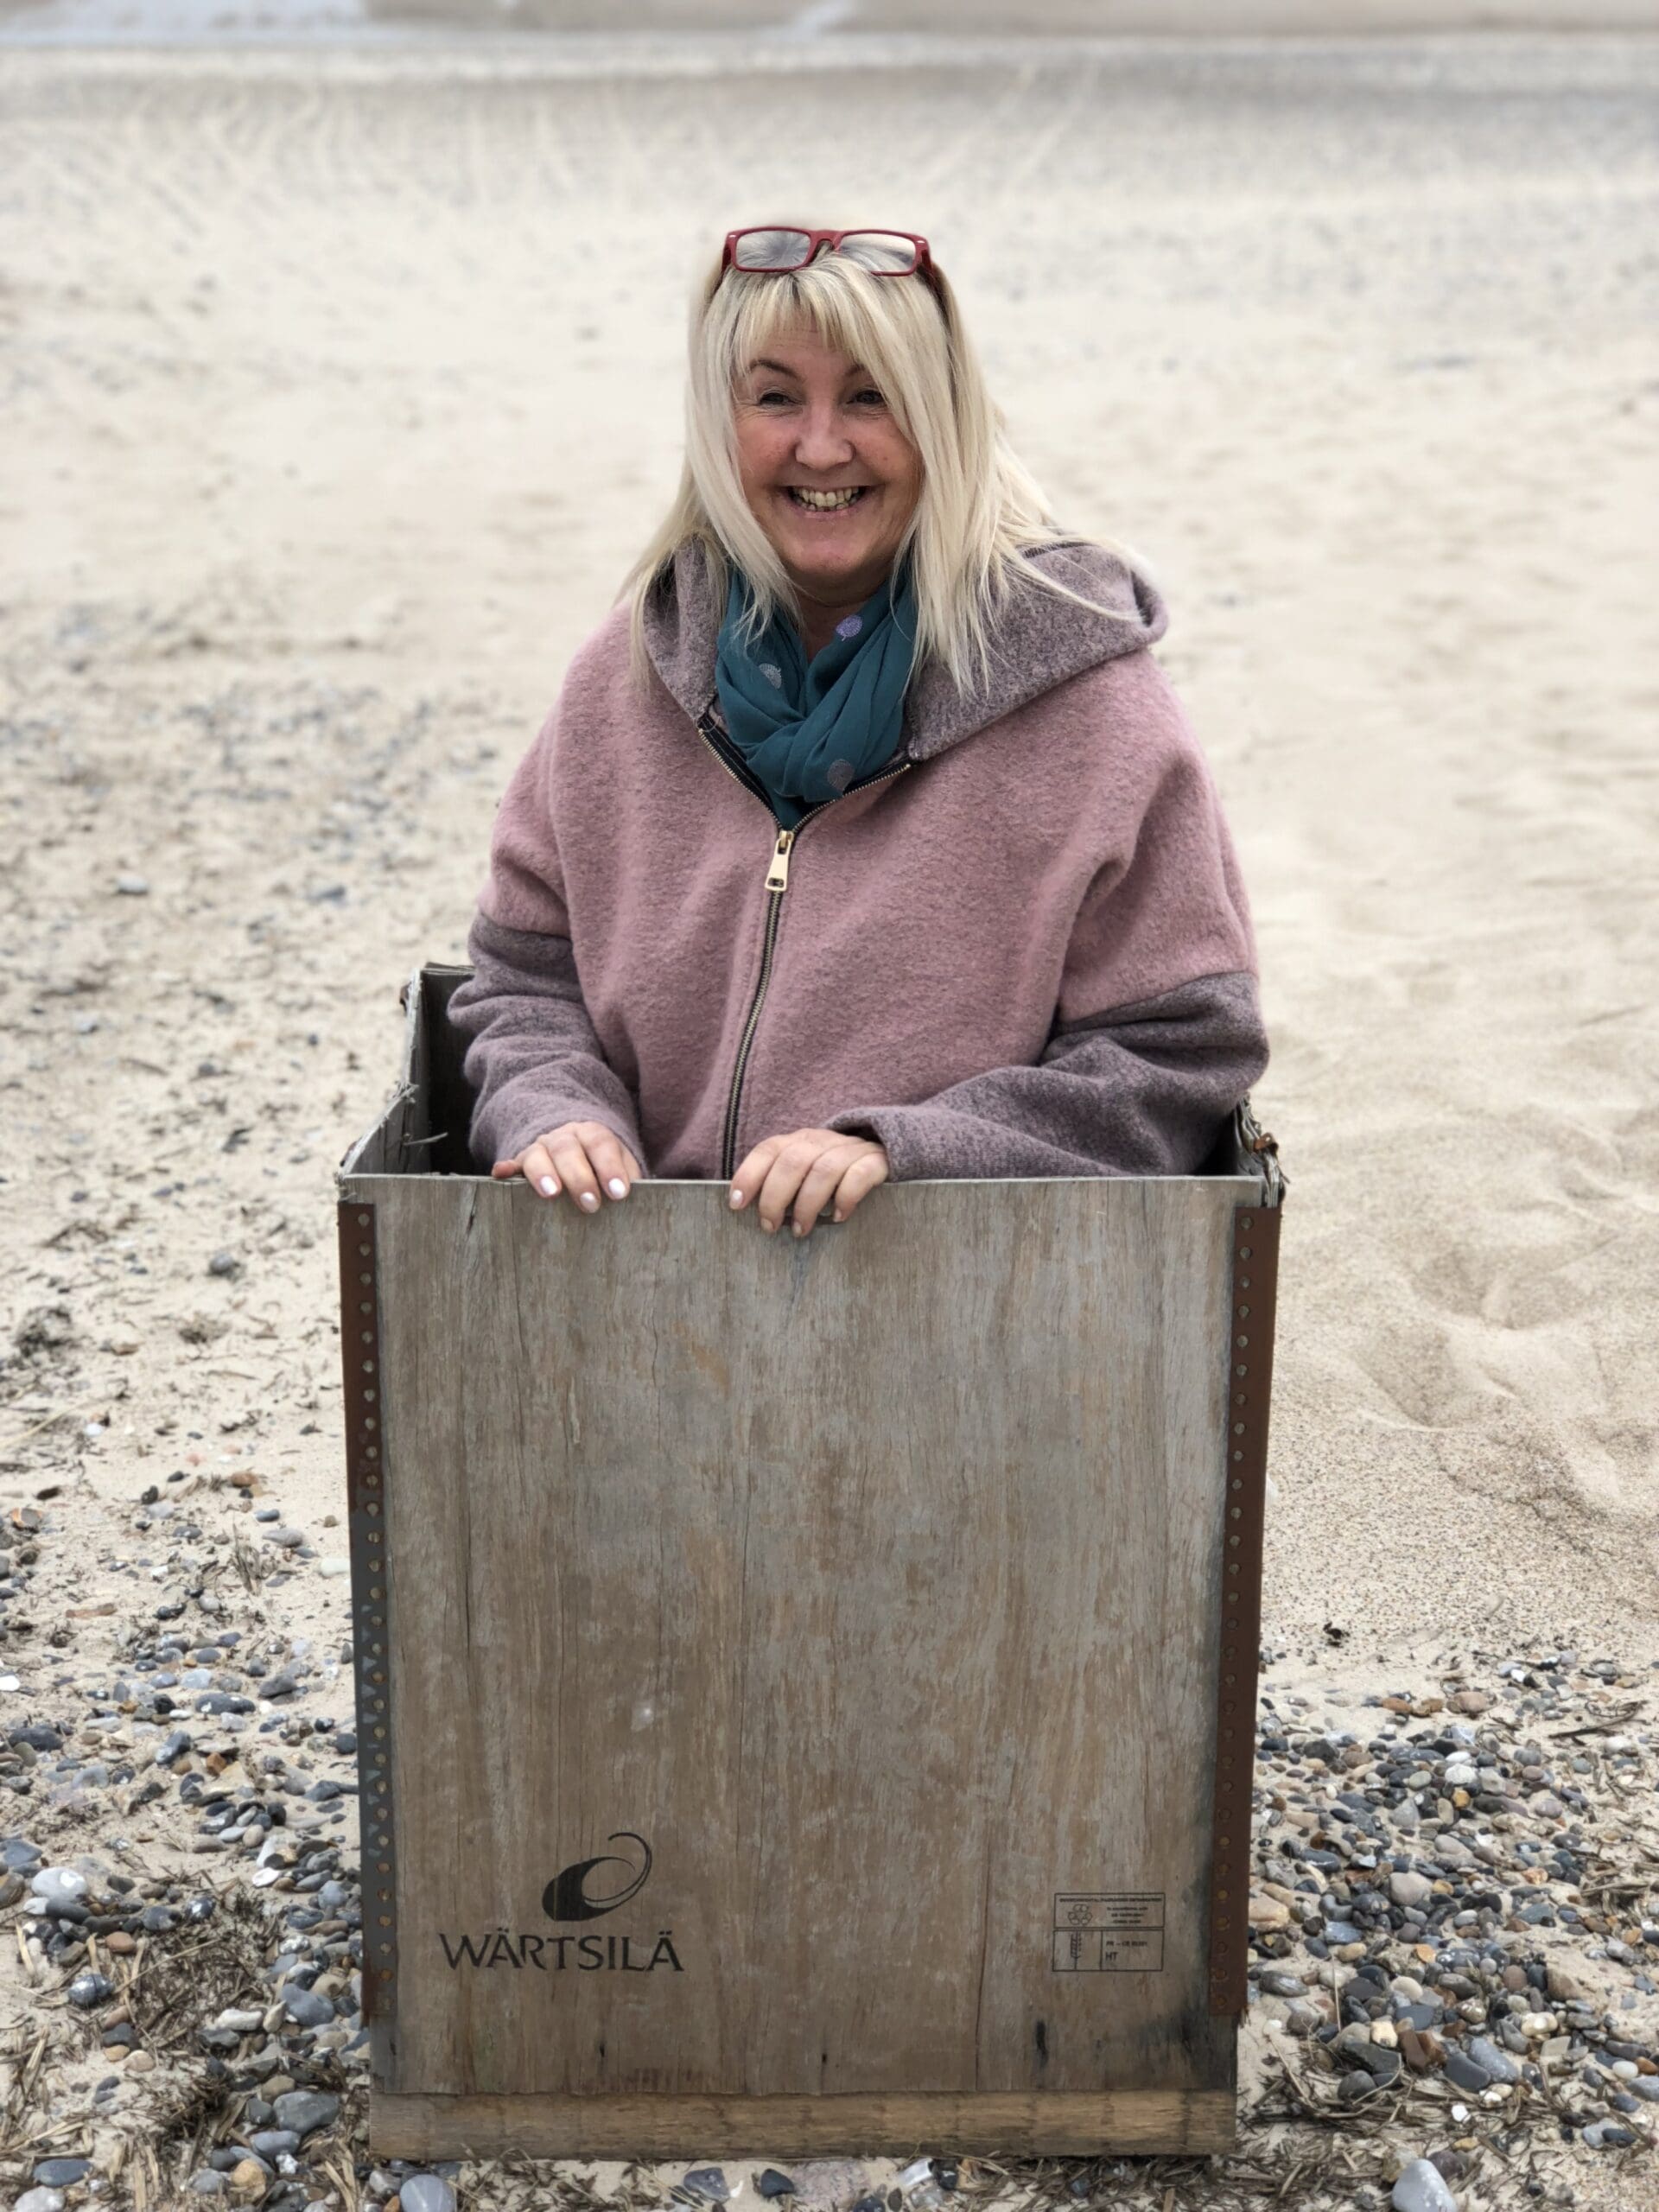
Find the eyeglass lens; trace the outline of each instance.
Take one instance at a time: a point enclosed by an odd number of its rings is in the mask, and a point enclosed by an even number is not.
[[[810,233],[799,229],[752,230],[740,235],[734,245],[734,264],[741,270],[776,273],[804,267],[811,252]],[[837,250],[868,268],[884,273],[908,273],[917,264],[917,249],[909,238],[900,234],[875,231],[848,232]]]

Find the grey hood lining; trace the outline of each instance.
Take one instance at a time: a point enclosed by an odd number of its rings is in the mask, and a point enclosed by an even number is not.
[[[938,664],[930,662],[913,677],[905,701],[906,755],[918,761],[930,759],[1084,671],[1149,646],[1165,633],[1168,610],[1156,586],[1109,550],[1077,538],[1035,549],[1026,557],[1044,574],[1109,611],[1096,613],[1016,575],[990,622],[990,671],[988,681],[961,690]],[[694,721],[701,718],[713,696],[715,644],[725,607],[715,602],[702,544],[692,539],[681,545],[650,588],[645,606],[645,639],[652,664],[671,696]]]

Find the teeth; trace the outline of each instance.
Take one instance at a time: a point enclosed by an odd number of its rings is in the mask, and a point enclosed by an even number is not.
[[[791,496],[797,502],[817,511],[828,512],[849,506],[861,495],[863,486],[833,492],[823,492],[799,487],[789,487]]]

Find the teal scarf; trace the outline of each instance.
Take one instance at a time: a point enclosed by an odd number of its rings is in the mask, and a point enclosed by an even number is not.
[[[734,568],[716,650],[715,685],[728,732],[750,770],[766,787],[779,826],[792,830],[810,808],[836,797],[885,765],[899,747],[905,691],[912,668],[917,611],[908,560],[858,610],[838,625],[834,637],[808,663],[801,638],[788,618],[779,613],[747,648],[738,643],[737,626],[753,598],[746,577]]]

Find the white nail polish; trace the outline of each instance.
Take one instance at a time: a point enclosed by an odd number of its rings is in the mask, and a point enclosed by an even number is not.
[[[580,1194],[579,1203],[584,1207],[591,1211],[598,1205],[599,1200],[596,1193],[590,1192],[585,1192]]]
[[[738,1207],[743,1201],[743,1194],[741,1190],[734,1186],[730,1192],[728,1202],[732,1207]]]
[[[541,1178],[538,1187],[544,1195],[550,1196],[556,1194],[558,1186],[553,1177],[548,1175]]]
[[[607,1186],[609,1192],[614,1198],[620,1198],[627,1195],[627,1185],[621,1178],[613,1177],[608,1182]]]

